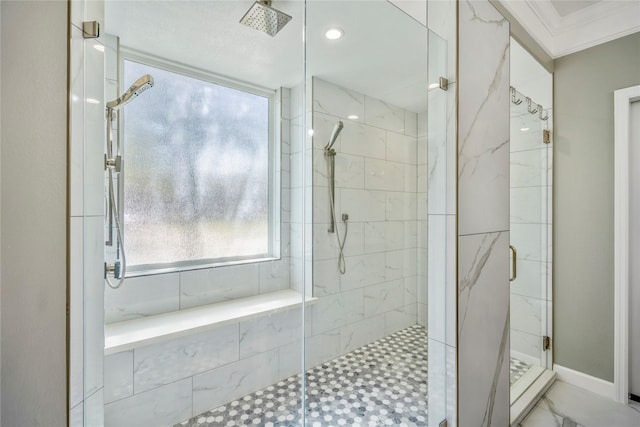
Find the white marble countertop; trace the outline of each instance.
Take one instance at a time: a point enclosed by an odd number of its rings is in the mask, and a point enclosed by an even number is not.
[[[257,317],[265,313],[281,311],[302,304],[302,294],[293,290],[284,290],[276,292],[265,294],[168,313],[110,324],[105,326],[105,355],[112,354],[163,341],[178,337],[196,333],[228,324]],[[305,302],[315,302],[317,298],[307,297]]]

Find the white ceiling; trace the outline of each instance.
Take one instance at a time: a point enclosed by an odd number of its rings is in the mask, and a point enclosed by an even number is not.
[[[553,59],[640,31],[640,0],[610,0],[588,1],[565,0],[498,0]]]
[[[274,0],[272,6],[292,16],[291,20],[274,38],[238,23],[240,19],[253,3],[253,0],[207,1],[106,1],[105,32],[119,36],[121,45],[133,49],[239,80],[274,89],[281,86],[292,87],[304,82],[303,45],[303,33],[304,1]],[[307,55],[307,73],[418,113],[426,108],[427,37],[425,27],[387,1],[321,1],[307,2],[306,19]],[[328,41],[323,34],[331,25],[344,29],[344,35],[339,41]]]

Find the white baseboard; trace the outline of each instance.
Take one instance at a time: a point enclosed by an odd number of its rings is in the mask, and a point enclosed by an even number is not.
[[[558,380],[581,388],[604,397],[614,400],[616,399],[616,391],[614,383],[606,381],[596,377],[555,364],[554,363],[553,370],[558,376]]]

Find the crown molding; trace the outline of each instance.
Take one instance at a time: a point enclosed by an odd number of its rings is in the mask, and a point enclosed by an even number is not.
[[[622,37],[640,31],[640,1],[601,1],[563,17],[559,15],[549,0],[500,0],[500,2],[538,43],[549,56],[554,59]]]

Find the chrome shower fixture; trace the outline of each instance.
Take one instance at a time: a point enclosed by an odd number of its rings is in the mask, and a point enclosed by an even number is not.
[[[107,109],[111,110],[115,110],[119,109],[123,107],[133,99],[139,95],[146,90],[154,86],[154,81],[151,75],[147,74],[141,77],[135,81],[133,85],[123,94],[118,98],[106,104]]]
[[[271,0],[257,0],[250,8],[241,19],[240,23],[257,30],[264,32],[273,37],[293,18],[291,16],[271,7]]]
[[[146,74],[136,80],[126,92],[116,99],[107,103],[106,108],[107,130],[106,153],[104,157],[104,166],[108,173],[108,192],[107,199],[108,221],[108,236],[105,246],[113,246],[113,226],[115,225],[117,241],[116,246],[116,261],[112,263],[105,263],[104,277],[108,286],[114,289],[118,288],[123,284],[126,273],[126,255],[120,218],[121,211],[118,206],[114,188],[114,173],[121,173],[122,157],[119,152],[121,144],[117,143],[116,154],[113,149],[113,130],[114,112],[120,109],[143,92],[154,86],[154,81],[151,75]],[[110,280],[109,275],[113,276],[115,283]]]
[[[324,148],[325,152],[332,150],[333,145],[334,145],[337,138],[343,127],[344,126],[342,121],[338,121],[334,127],[328,143],[327,144]]]

